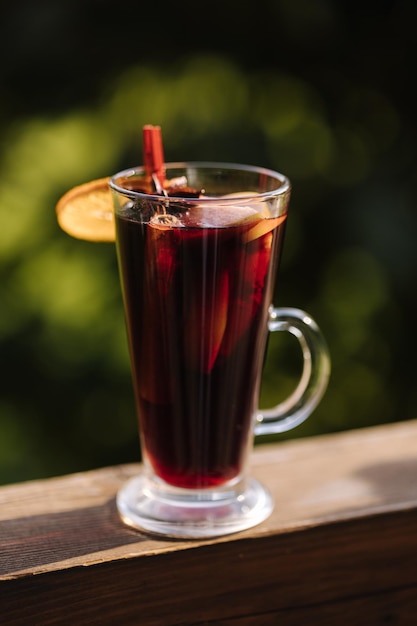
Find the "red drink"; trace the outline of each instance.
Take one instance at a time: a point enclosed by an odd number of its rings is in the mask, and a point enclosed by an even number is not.
[[[247,529],[266,520],[274,507],[269,490],[247,473],[247,459],[255,436],[289,431],[310,416],[326,389],[330,368],[327,345],[316,323],[304,310],[272,307],[272,295],[282,244],[291,188],[289,180],[280,173],[252,166],[220,163],[164,163],[160,129],[148,125],[144,129],[144,166],[125,170],[106,180],[94,181],[68,192],[56,207],[60,224],[68,233],[94,240],[116,240],[145,470],[128,481],[117,493],[117,508],[123,522],[132,527],[168,536],[195,538],[219,536]],[[290,397],[269,409],[259,410],[257,406],[266,341],[270,332],[286,331],[296,336],[302,349],[303,369],[300,381]],[[111,190],[113,211],[109,210],[108,183]]]
[[[209,213],[202,214],[198,207],[180,211],[178,217],[164,216],[149,219],[131,204],[117,211],[116,222],[119,260],[144,461],[151,465],[156,475],[173,486],[196,489],[219,486],[238,477],[244,465],[247,451],[252,442],[252,424],[257,405],[269,307],[272,300],[276,265],[282,241],[285,217],[263,218],[250,207],[211,207]]]

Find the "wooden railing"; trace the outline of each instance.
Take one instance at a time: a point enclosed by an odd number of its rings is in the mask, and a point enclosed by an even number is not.
[[[120,485],[139,470],[135,465],[123,466],[0,488],[0,625],[42,626],[51,624],[148,625],[206,625],[291,626],[324,625],[339,626],[417,624],[417,421],[412,421],[331,435],[257,447],[252,457],[252,473],[268,485],[275,497],[275,510],[268,520],[252,530],[214,540],[190,541],[159,539],[128,529],[119,520],[115,506],[115,495]]]

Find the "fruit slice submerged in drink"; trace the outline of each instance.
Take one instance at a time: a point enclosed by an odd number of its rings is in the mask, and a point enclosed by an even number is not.
[[[189,214],[181,217],[182,223],[190,228],[190,235],[200,240],[201,255],[204,249],[204,267],[195,263],[197,279],[187,306],[189,324],[185,325],[186,341],[186,352],[192,364],[207,373],[211,371],[217,357],[227,358],[249,327],[263,301],[267,277],[272,255],[273,235],[285,220],[285,216],[265,217],[237,193],[236,204],[224,203],[221,197],[213,205],[193,207]],[[203,275],[206,280],[201,284]]]
[[[221,348],[228,320],[228,312],[230,308],[230,284],[235,280],[233,274],[235,268],[230,263],[231,251],[236,245],[236,234],[239,240],[242,229],[246,230],[259,220],[259,214],[252,207],[230,206],[221,206],[221,199],[218,204],[203,207],[195,206],[181,218],[189,236],[189,240],[186,249],[190,257],[183,259],[191,269],[187,274],[188,284],[183,286],[185,319],[184,330],[184,347],[186,358],[190,366],[207,374],[211,371]]]
[[[273,251],[274,236],[276,236],[278,227],[282,224],[285,218],[267,218],[260,221],[242,234],[242,245],[234,249],[231,262],[234,277],[233,288],[231,292],[230,303],[233,313],[228,316],[229,322],[226,328],[220,352],[223,358],[227,357],[232,351],[248,329],[264,300],[269,268],[274,256]]]

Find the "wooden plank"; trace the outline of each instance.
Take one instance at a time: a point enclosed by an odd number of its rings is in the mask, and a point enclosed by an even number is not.
[[[138,466],[130,465],[0,488],[0,614],[7,624],[39,623],[44,624],[204,624],[211,623],[274,624],[414,624],[417,604],[417,421],[258,447],[253,455],[252,473],[270,487],[277,504],[271,518],[256,528],[224,538],[202,541],[163,540],[128,529],[119,522],[114,500],[118,487],[138,470]]]
[[[306,619],[301,624],[323,624],[323,614],[349,609],[350,617],[360,605],[363,624],[406,623],[387,620],[398,608],[398,597],[408,593],[408,616],[414,616],[417,607],[416,550],[415,532],[417,515],[395,513],[341,524],[334,524],[253,540],[244,537],[238,541],[200,546],[196,549],[167,552],[140,559],[130,559],[104,563],[84,568],[80,567],[6,581],[2,590],[2,617],[7,616],[7,624],[26,624],[28,619],[36,617],[31,623],[54,624],[140,624],[160,625],[175,624],[202,624],[236,620],[256,619],[262,624],[264,615],[280,616],[280,624],[293,623],[297,615]],[[353,624],[341,618],[337,624]],[[377,609],[379,621],[373,621]]]

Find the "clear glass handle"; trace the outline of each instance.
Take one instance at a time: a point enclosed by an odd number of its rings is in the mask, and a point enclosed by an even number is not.
[[[275,434],[287,431],[299,425],[307,419],[320,401],[327,387],[330,371],[330,359],[327,345],[319,328],[310,315],[300,309],[292,308],[275,308],[271,307],[269,311],[269,318],[268,327],[270,332],[281,331],[288,331],[298,339],[303,355],[303,370],[301,378],[294,392],[285,400],[273,408],[264,410],[260,409],[257,414],[254,432],[257,435]]]

